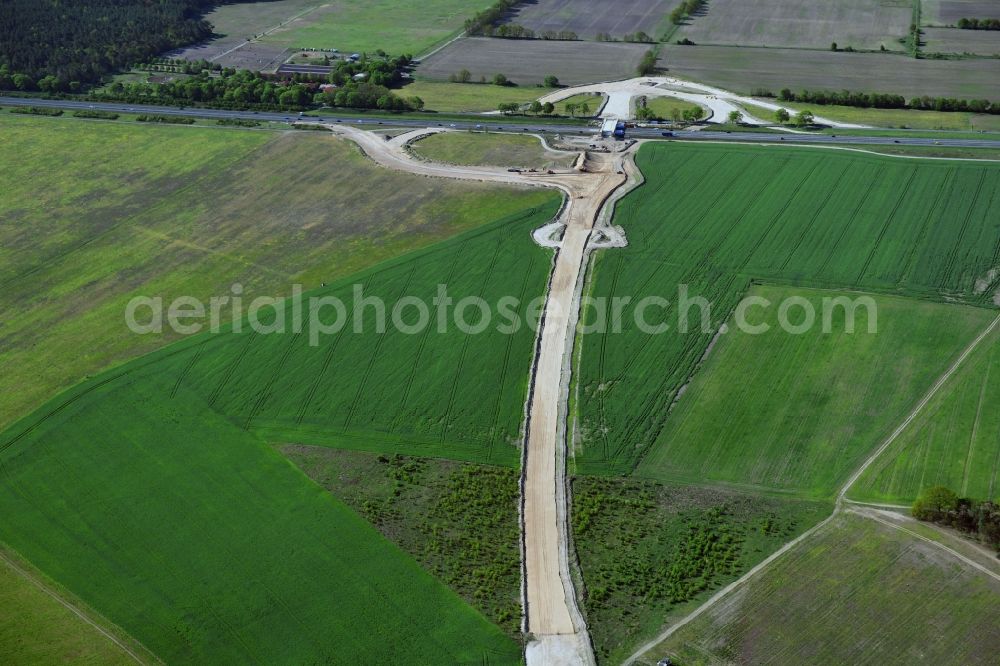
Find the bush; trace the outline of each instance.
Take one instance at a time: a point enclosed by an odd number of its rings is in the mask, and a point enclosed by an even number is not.
[[[32,106],[28,107],[16,107],[11,109],[11,113],[50,116],[60,116],[63,114],[63,110],[41,107],[35,107]]]
[[[81,110],[79,111],[75,111],[72,115],[78,118],[95,119],[112,120],[116,120],[119,118],[119,114],[111,112],[92,110]]]
[[[184,124],[189,125],[195,123],[195,118],[179,116],[147,115],[143,114],[136,117],[136,122],[144,122],[170,124]]]

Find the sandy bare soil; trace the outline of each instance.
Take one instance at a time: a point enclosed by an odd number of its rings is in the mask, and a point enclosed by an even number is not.
[[[609,96],[609,100],[602,110],[601,117],[626,119],[631,117],[632,99],[639,96],[654,97],[671,97],[700,105],[709,111],[708,118],[714,122],[725,123],[731,111],[737,110],[743,112],[745,123],[767,125],[770,121],[756,118],[743,110],[742,104],[751,104],[774,111],[784,107],[779,104],[739,95],[713,86],[667,77],[640,77],[614,82],[584,85],[560,89],[541,98],[541,102],[557,102],[579,94],[600,92]],[[847,123],[841,123],[817,116],[816,122],[833,127],[844,128],[860,128],[864,126]],[[795,111],[787,109],[793,117]]]

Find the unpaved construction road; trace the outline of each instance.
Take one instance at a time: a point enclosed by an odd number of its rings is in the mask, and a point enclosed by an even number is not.
[[[580,160],[581,170],[563,170],[553,173],[513,173],[501,168],[451,166],[414,159],[405,149],[410,142],[440,129],[415,130],[389,139],[349,127],[326,124],[328,129],[355,142],[370,159],[389,168],[428,176],[558,188],[568,197],[558,220],[565,227],[556,252],[533,365],[526,424],[522,476],[522,532],[525,628],[532,638],[525,651],[528,666],[590,665],[595,663],[584,620],[578,608],[569,569],[565,423],[572,345],[579,313],[580,292],[594,231],[603,209],[627,183],[637,183],[641,177],[634,164],[632,147],[622,152],[586,152]]]

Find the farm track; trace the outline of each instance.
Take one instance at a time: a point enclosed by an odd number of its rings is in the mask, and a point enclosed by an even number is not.
[[[49,597],[68,610],[81,620],[117,646],[138,664],[157,664],[162,663],[151,654],[152,659],[145,659],[141,657],[129,646],[95,621],[87,614],[79,608],[65,599],[41,580],[30,572],[22,567],[5,553],[0,550],[0,559],[13,571],[36,587]]]
[[[525,451],[522,475],[522,527],[525,630],[533,637],[526,650],[527,664],[594,664],[594,658],[583,618],[578,608],[569,569],[565,466],[565,415],[573,337],[579,316],[580,295],[594,228],[605,207],[624,184],[639,181],[631,155],[588,153],[589,172],[562,170],[551,173],[512,173],[500,168],[452,166],[414,160],[406,149],[409,143],[436,130],[419,129],[388,140],[344,125],[320,124],[336,134],[354,142],[365,155],[381,166],[426,176],[556,188],[568,197],[559,219],[566,226],[554,259],[532,369],[524,444]]]
[[[841,512],[852,512],[903,531],[912,536],[935,545],[979,571],[999,580],[1000,575],[958,553],[945,545],[872,515],[870,511],[862,510],[860,504],[855,504],[846,499],[846,494],[864,473],[899,437],[962,366],[968,358],[979,346],[1000,324],[1000,316],[997,316],[962,352],[956,360],[936,381],[907,417],[890,435],[855,471],[842,486],[838,492],[834,511],[825,519],[782,547],[738,579],[715,594],[692,612],[669,627],[655,638],[642,646],[623,663],[631,664],[695,619],[703,614],[728,595],[741,587],[799,544],[819,532],[833,521]]]

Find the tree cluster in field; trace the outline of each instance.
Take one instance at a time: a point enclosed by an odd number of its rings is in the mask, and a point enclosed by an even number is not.
[[[217,4],[218,0],[89,0],[85,2],[60,2],[56,0],[6,0],[0,3],[0,89],[52,92],[76,92],[85,85],[99,82],[108,74],[146,60],[160,53],[209,38],[213,27],[201,17],[204,11]]]
[[[637,72],[639,76],[649,76],[655,73],[657,69],[657,54],[652,50],[647,50],[644,54],[637,68]]]
[[[670,17],[671,22],[676,25],[680,25],[684,19],[691,16],[699,10],[706,4],[706,0],[686,0],[671,12]]]
[[[547,30],[540,32],[535,31],[518,24],[502,24],[497,26],[489,28],[488,35],[493,37],[511,39],[523,39],[528,40],[537,39],[555,41],[576,41],[580,39],[576,32],[565,30],[561,31]]]
[[[778,94],[778,99],[782,101],[808,103],[820,105],[837,105],[864,108],[936,110],[937,111],[955,111],[996,114],[1000,114],[1000,104],[983,99],[977,100],[970,100],[941,97],[914,97],[908,101],[902,95],[845,91],[837,92],[811,91],[805,90],[798,93],[786,88]]]
[[[985,18],[981,19],[975,18],[962,18],[957,23],[957,27],[961,29],[978,30],[984,30],[995,31],[1000,30],[1000,18]]]
[[[163,83],[114,83],[94,96],[136,103],[201,104],[225,108],[246,108],[298,110],[324,105],[340,107],[402,111],[422,108],[423,102],[419,98],[401,99],[387,87],[402,82],[401,72],[410,62],[409,55],[396,58],[363,58],[357,62],[341,61],[325,78],[319,75],[295,74],[289,79],[243,70],[225,69],[216,74],[205,70],[189,78]],[[336,87],[324,90],[319,87],[324,81]],[[363,75],[363,80],[355,80],[358,74]]]
[[[514,87],[518,84],[508,79],[503,73],[496,73],[489,82],[485,76],[481,76],[477,83],[482,84],[492,83],[494,85],[504,87]],[[474,83],[472,80],[472,75],[470,71],[463,68],[462,70],[449,76],[449,81],[453,83]]]
[[[29,106],[31,107],[15,107],[11,109],[11,113],[22,114],[52,116],[62,116],[63,110],[50,108]]]
[[[465,21],[465,33],[471,36],[481,35],[488,36],[492,36],[497,25],[508,11],[521,3],[522,0],[497,0],[493,5],[477,13],[472,17]]]
[[[953,491],[941,485],[925,490],[912,506],[912,515],[919,520],[949,526],[972,536],[993,548],[1000,554],[1000,504],[990,501],[981,501],[969,498],[961,498]]]
[[[120,117],[118,113],[95,110],[81,110],[73,112],[72,116],[79,118],[108,120],[116,120]]]
[[[177,124],[190,125],[195,123],[197,119],[190,117],[176,116],[154,115],[141,114],[134,119],[139,122],[143,122],[167,124]]]
[[[807,127],[812,126],[815,122],[815,116],[811,111],[807,110],[799,111],[793,118],[787,110],[783,108],[779,108],[774,113],[775,120],[780,124],[786,124],[791,122],[798,127]]]
[[[696,106],[682,110],[678,107],[674,107],[671,112],[670,120],[675,123],[686,122],[691,123],[696,122],[703,117],[705,111],[700,107]],[[636,119],[642,121],[651,121],[649,120],[663,121],[668,119],[657,113],[648,107],[648,100],[645,96],[637,99],[636,110]]]

